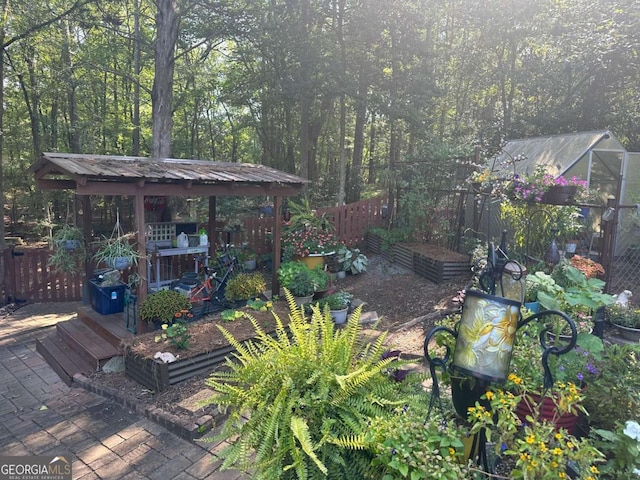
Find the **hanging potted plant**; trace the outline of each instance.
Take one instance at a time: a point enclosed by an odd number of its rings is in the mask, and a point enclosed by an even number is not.
[[[119,219],[119,212],[117,212],[116,221],[114,228],[109,238],[105,237],[97,251],[93,257],[97,264],[103,263],[108,267],[120,270],[124,270],[132,265],[136,265],[140,256],[138,252],[137,245],[134,241],[134,234],[124,234]]]
[[[86,250],[84,246],[84,237],[82,231],[75,226],[65,225],[51,237],[51,242],[54,252],[47,262],[49,266],[59,273],[68,273],[73,275],[84,271],[86,256]]]
[[[137,262],[140,256],[137,250],[137,244],[130,241],[134,234],[130,234],[109,238],[104,238],[93,258],[97,264],[104,264],[108,267],[119,270],[123,270],[133,265],[137,265]]]

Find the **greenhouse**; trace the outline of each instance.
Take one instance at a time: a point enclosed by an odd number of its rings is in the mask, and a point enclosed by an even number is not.
[[[570,239],[569,234],[563,235],[563,224],[555,210],[542,205],[532,209],[523,235],[527,237],[520,245],[522,255],[544,258],[545,250],[555,236],[560,250],[564,255],[564,241],[577,242],[578,252],[604,264],[609,274],[608,283],[610,292],[626,289],[633,290],[636,285],[640,285],[640,276],[635,272],[636,258],[640,261],[640,211],[637,206],[640,202],[640,169],[633,166],[640,165],[640,153],[627,151],[610,131],[602,130],[532,138],[509,140],[500,152],[489,160],[486,166],[495,178],[522,178],[533,175],[540,168],[555,178],[574,179],[586,182],[588,196],[576,199],[570,203],[579,209],[579,217],[573,219],[579,227]],[[514,234],[513,227],[505,218],[505,212],[500,207],[499,195],[476,194],[473,228],[483,237],[496,242],[501,231],[506,229],[510,235]],[[546,217],[539,226],[536,216]]]

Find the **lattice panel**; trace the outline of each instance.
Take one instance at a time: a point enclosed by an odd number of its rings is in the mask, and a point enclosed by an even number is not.
[[[147,227],[148,238],[147,239],[148,242],[170,241],[176,236],[175,225],[174,223],[149,223]]]

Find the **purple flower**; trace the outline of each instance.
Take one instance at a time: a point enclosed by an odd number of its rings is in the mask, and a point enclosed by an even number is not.
[[[583,381],[584,377],[582,373],[578,373],[577,375],[577,379],[580,381]]]

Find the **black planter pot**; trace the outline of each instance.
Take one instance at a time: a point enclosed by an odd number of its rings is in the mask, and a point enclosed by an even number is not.
[[[454,407],[458,415],[462,418],[466,420],[469,407],[475,406],[476,402],[488,409],[490,406],[488,401],[480,398],[486,393],[489,383],[469,376],[466,376],[454,371],[451,375],[451,394]]]

